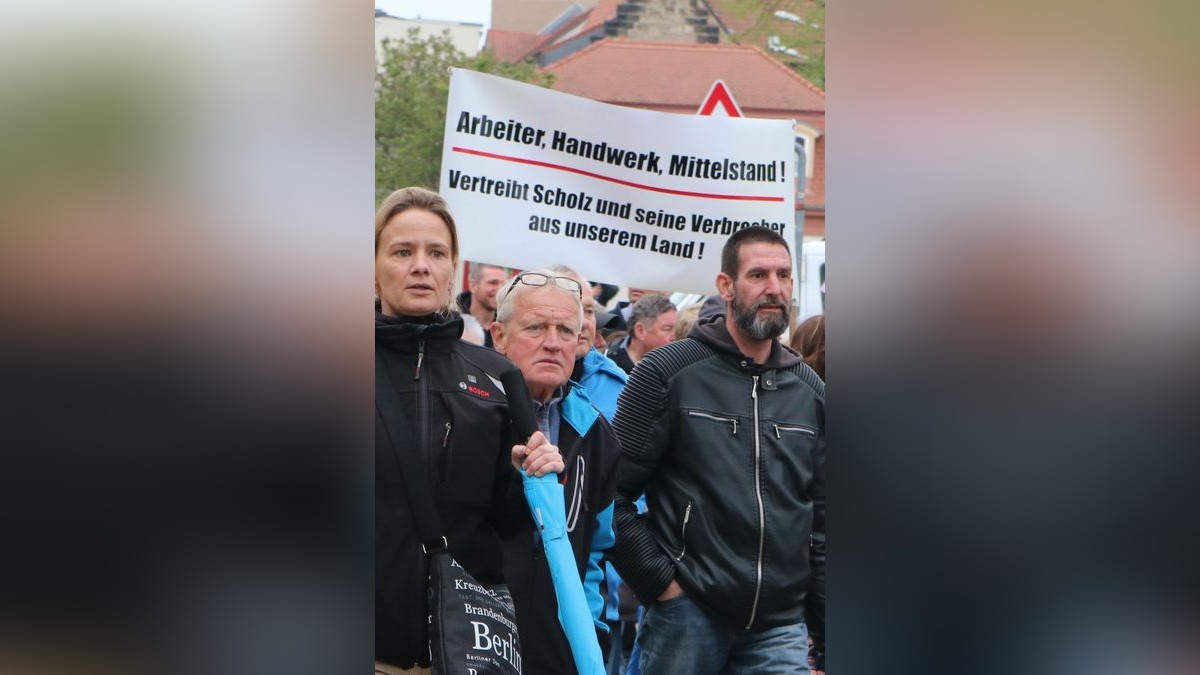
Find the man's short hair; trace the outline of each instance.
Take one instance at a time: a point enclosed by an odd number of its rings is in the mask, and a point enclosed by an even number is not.
[[[675,305],[665,296],[657,294],[646,294],[641,297],[632,307],[628,324],[631,336],[633,332],[633,327],[647,321],[653,321],[663,314],[676,309]]]
[[[539,287],[520,282],[522,275],[528,273],[536,273],[551,277],[568,275],[560,274],[549,267],[535,270],[528,270],[509,279],[499,291],[497,295],[497,308],[496,321],[507,325],[512,318],[516,298],[526,293],[541,290],[550,287],[555,291],[567,294],[574,298],[578,313],[578,324],[582,328],[583,320],[583,308],[581,295],[557,286],[552,283]]]
[[[590,284],[582,275],[572,268],[564,264],[560,264],[551,265],[548,269],[560,276],[565,276],[573,278],[580,282],[585,295],[590,295]]]
[[[499,269],[507,275],[504,267],[490,264],[475,262],[470,262],[468,275],[469,283],[476,283],[482,280],[483,274],[487,269]]]
[[[768,228],[757,226],[753,226],[739,230],[729,237],[723,247],[721,259],[721,272],[732,278],[736,278],[738,273],[739,256],[741,245],[749,243],[768,243],[781,245],[788,249],[790,256],[790,248],[787,242],[780,234]]]

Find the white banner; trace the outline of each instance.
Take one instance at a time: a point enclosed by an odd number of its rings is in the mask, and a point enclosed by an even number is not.
[[[452,69],[439,191],[450,204],[459,227],[462,259],[527,269],[564,263],[589,279],[642,288],[712,294],[724,240],[737,229],[753,225],[766,226],[794,242],[794,134],[792,121],[710,117],[657,112],[612,105],[472,71]]]

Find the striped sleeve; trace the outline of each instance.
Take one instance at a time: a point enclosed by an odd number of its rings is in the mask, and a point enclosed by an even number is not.
[[[615,567],[644,604],[654,602],[675,577],[674,561],[659,547],[649,529],[646,515],[639,514],[636,503],[652,480],[669,448],[668,389],[670,375],[708,352],[694,340],[683,340],[654,351],[638,362],[621,394],[613,424],[621,445],[614,518],[618,538],[611,555]]]

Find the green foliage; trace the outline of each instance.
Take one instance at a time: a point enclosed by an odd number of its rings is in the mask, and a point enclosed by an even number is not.
[[[383,57],[376,74],[375,127],[375,182],[377,203],[397,188],[415,185],[437,189],[439,178],[449,81],[449,67],[459,67],[544,86],[550,86],[552,77],[539,71],[533,62],[516,64],[500,63],[487,51],[470,58],[454,47],[447,35],[421,39],[414,28],[406,40],[389,40],[384,43]]]
[[[760,0],[724,0],[721,4],[722,9],[728,16],[752,23],[729,39],[736,44],[757,45],[772,56],[824,90],[825,84],[825,0],[783,0],[773,3],[765,3]],[[793,56],[768,50],[767,43],[769,36],[779,37],[782,46],[797,50],[801,56]],[[773,17],[774,9],[783,9],[801,17],[805,24],[801,25]]]
[[[787,64],[795,69],[798,73],[823,90],[825,89],[825,57],[824,46],[821,44],[819,52],[810,52],[808,60],[797,64]]]

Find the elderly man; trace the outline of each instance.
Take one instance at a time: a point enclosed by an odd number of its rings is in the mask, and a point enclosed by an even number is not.
[[[569,383],[583,324],[582,286],[578,280],[547,269],[521,273],[505,284],[498,296],[497,320],[490,326],[495,348],[522,369],[533,402],[540,430],[562,451],[566,469],[562,477],[567,517],[567,529],[602,651],[608,646],[608,628],[601,615],[604,603],[599,587],[603,574],[600,560],[615,541],[612,514],[619,446],[613,430],[582,389]],[[557,605],[549,570],[541,550],[541,543],[525,533],[504,541],[504,571],[517,611],[518,630],[523,637],[523,670],[526,675],[576,673],[570,648],[557,617]]]
[[[629,333],[625,339],[611,346],[607,355],[628,373],[632,373],[634,367],[646,353],[674,340],[674,331],[678,311],[666,296],[657,294],[645,294],[633,304],[629,319]]]
[[[619,540],[612,554],[618,570],[648,608],[639,638],[642,672],[649,674],[714,675],[721,673],[807,673],[808,633],[813,637],[818,666],[824,646],[825,502],[824,384],[812,369],[776,339],[789,325],[792,260],[786,240],[769,229],[750,226],[731,235],[724,246],[716,286],[728,310],[696,325],[688,337],[649,353],[633,372],[621,396],[614,423],[622,446],[616,513]],[[633,502],[645,492],[649,509],[640,515]]]

